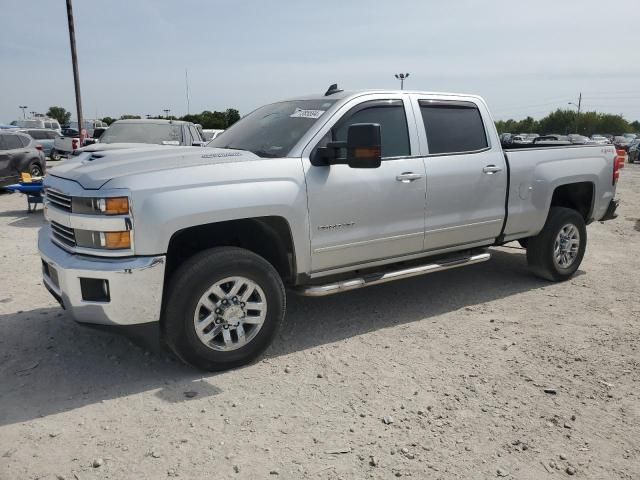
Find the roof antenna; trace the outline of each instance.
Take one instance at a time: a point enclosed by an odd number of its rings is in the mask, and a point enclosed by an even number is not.
[[[342,89],[338,89],[338,87],[337,82],[336,84],[332,84],[325,93],[324,95],[327,96],[344,91]]]

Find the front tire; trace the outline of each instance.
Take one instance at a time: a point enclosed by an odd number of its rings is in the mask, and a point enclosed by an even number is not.
[[[527,251],[527,261],[532,272],[539,277],[552,281],[563,281],[569,279],[579,267],[584,256],[587,242],[587,235],[585,222],[582,216],[575,210],[563,207],[552,207],[542,231],[537,236],[528,238]]]
[[[277,333],[284,317],[286,306],[285,290],[280,276],[273,266],[263,258],[247,250],[234,247],[216,247],[196,254],[179,267],[170,281],[162,319],[164,339],[177,356],[185,362],[204,370],[215,371],[237,367],[253,361],[268,347]]]

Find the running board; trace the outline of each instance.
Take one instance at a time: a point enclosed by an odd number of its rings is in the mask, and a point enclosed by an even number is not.
[[[445,260],[439,262],[383,273],[371,274],[360,278],[350,279],[328,284],[304,287],[296,291],[301,295],[314,297],[325,296],[374,285],[385,283],[396,280],[432,273],[483,262],[489,260],[491,256],[490,253],[484,252],[465,257]]]

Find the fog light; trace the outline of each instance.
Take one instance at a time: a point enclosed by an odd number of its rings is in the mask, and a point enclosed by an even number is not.
[[[105,302],[110,302],[110,297],[109,284],[108,280],[88,278],[80,278],[82,298],[84,301]]]

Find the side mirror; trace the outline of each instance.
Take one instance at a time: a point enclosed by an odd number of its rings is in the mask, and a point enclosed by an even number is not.
[[[379,124],[363,124],[354,124],[349,127],[347,135],[347,164],[352,168],[379,168],[381,165],[381,132]]]
[[[336,164],[346,164],[352,168],[378,168],[381,164],[381,137],[379,124],[354,124],[349,127],[347,133],[347,141],[335,141],[327,143],[325,147],[320,147],[312,156],[310,160],[313,166],[326,166]],[[346,158],[339,157],[341,149],[346,149]]]

